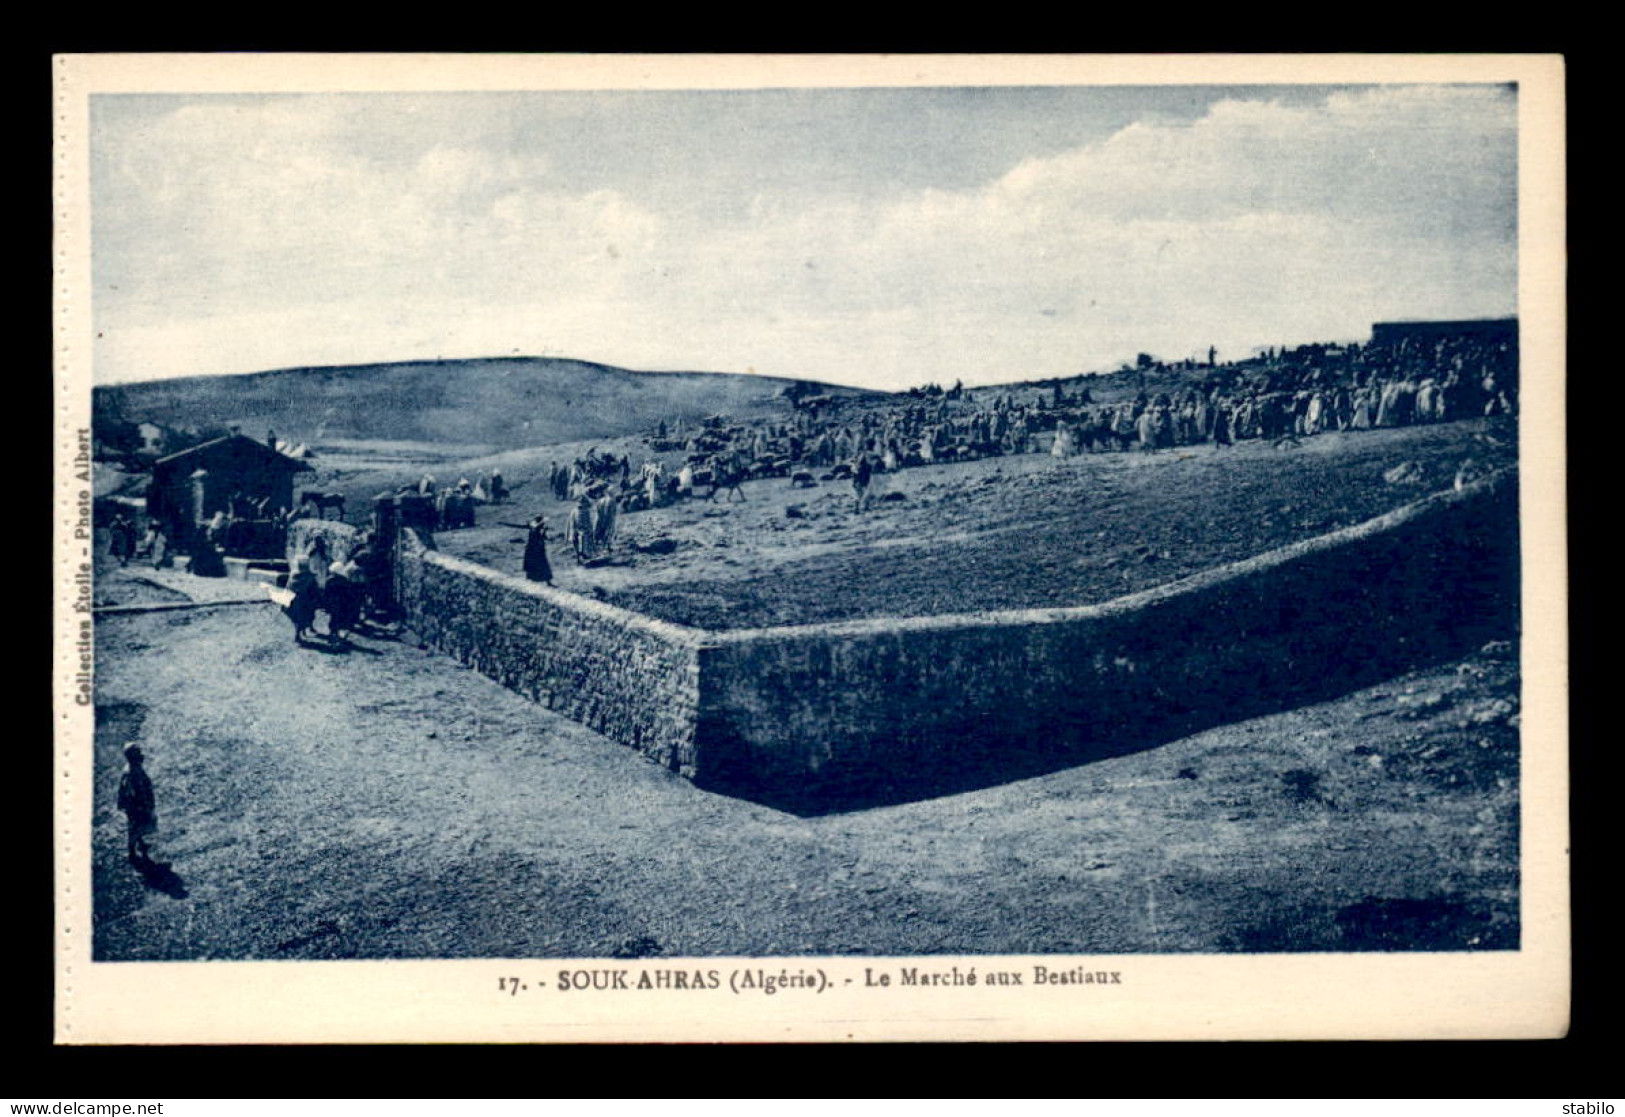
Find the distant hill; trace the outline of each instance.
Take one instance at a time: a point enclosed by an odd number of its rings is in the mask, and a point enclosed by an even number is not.
[[[579,360],[548,358],[506,358],[431,361],[289,369],[239,375],[190,377],[95,388],[97,414],[177,428],[216,428],[235,424],[257,439],[273,428],[280,437],[307,442],[335,439],[382,440],[518,447],[637,433],[680,416],[687,424],[711,414],[727,413],[743,419],[780,411],[786,389],[800,382],[785,378],[705,372],[639,372]],[[854,397],[879,395],[862,389],[813,384],[821,393]]]

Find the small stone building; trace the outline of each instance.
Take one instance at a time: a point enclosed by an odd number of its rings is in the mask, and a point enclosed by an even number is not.
[[[233,497],[253,501],[268,498],[267,509],[293,508],[295,476],[313,468],[251,438],[236,432],[155,461],[152,482],[148,492],[147,513],[158,521],[176,548],[192,550],[201,528],[217,511],[229,510]]]

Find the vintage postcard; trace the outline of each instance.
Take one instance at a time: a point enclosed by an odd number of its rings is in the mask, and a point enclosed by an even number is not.
[[[68,55],[55,59],[57,1040],[62,1044],[1559,1037],[1569,1010],[1563,65],[1555,56],[425,56]]]

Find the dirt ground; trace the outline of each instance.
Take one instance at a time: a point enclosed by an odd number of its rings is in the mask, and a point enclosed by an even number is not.
[[[782,478],[746,483],[743,500],[693,500],[620,517],[620,542],[610,564],[581,569],[563,546],[568,505],[548,499],[539,483],[522,488],[511,506],[480,508],[478,528],[439,533],[439,548],[512,573],[521,573],[524,534],[497,522],[522,523],[537,511],[548,515],[557,584],[681,624],[727,629],[875,617],[1089,604],[1132,593],[1371,518],[1450,484],[1468,459],[1487,469],[1513,463],[1516,452],[1512,432],[1474,422],[1318,435],[1287,449],[1256,441],[1224,449],[1205,446],[1157,452],[1083,455],[1063,460],[1035,454],[914,469],[880,477],[875,503],[858,512],[849,481],[798,489]],[[1418,467],[1411,480],[1389,484],[1383,473],[1409,462]]]
[[[809,818],[702,791],[639,756],[416,644],[379,633],[347,650],[296,648],[287,620],[271,605],[99,617],[94,837],[95,957],[102,959],[253,959],[1278,951],[1512,949],[1518,945],[1518,682],[1516,645],[1507,644],[1328,703],[1217,729],[1148,751],[936,799]],[[161,815],[153,851],[169,868],[140,876],[124,858],[123,820],[112,804],[127,744],[145,749]]]
[[[193,576],[179,566],[155,568],[148,561],[136,560],[122,566],[108,554],[108,539],[105,531],[97,531],[92,605],[98,609],[140,610],[146,607],[183,605],[191,603],[206,604],[262,602],[268,599],[262,585],[228,578],[203,578]]]
[[[1326,703],[1216,729],[1149,750],[952,795],[808,816],[700,790],[624,748],[420,647],[411,634],[378,629],[349,646],[295,647],[289,623],[256,586],[113,564],[99,557],[96,605],[235,605],[97,616],[94,954],[101,959],[262,959],[1515,949],[1518,944],[1518,648],[1508,643]],[[523,538],[501,522],[548,514],[559,584],[682,622],[725,627],[1104,600],[1359,521],[1447,486],[1467,457],[1490,469],[1514,458],[1510,433],[1470,422],[1312,438],[1289,450],[1262,444],[1056,460],[1036,455],[906,471],[881,485],[904,496],[857,513],[844,482],[797,490],[781,479],[746,484],[743,503],[694,501],[625,517],[615,563],[583,570],[561,546],[565,507],[542,493],[545,465],[587,447],[544,448],[437,467],[442,482],[498,463],[518,490],[514,504],[479,510],[479,528],[439,535],[441,548],[517,573]],[[157,868],[139,874],[128,862],[114,797],[126,745],[141,744],[158,791]],[[361,488],[413,479],[420,465],[409,446],[349,476]],[[1420,466],[1415,480],[1391,485],[1382,474],[1405,461]]]

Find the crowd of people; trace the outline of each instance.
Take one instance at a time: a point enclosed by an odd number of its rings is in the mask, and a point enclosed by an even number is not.
[[[585,495],[597,497],[613,489],[624,490],[629,487],[632,469],[629,457],[606,452],[600,453],[594,447],[572,462],[562,465],[556,462],[550,463],[547,481],[548,489],[558,501],[576,500]]]
[[[332,641],[345,641],[349,634],[358,633],[365,622],[386,616],[389,605],[383,590],[387,583],[387,553],[380,547],[373,528],[363,529],[349,554],[336,559],[326,538],[317,534],[303,553],[293,558],[286,587],[280,601],[295,630],[295,643],[303,644],[307,638],[322,637]],[[316,630],[317,615],[326,614],[326,632]]]
[[[114,513],[108,525],[109,553],[124,568],[132,561],[147,561],[155,569],[164,569],[173,565],[174,554],[167,534],[159,520],[148,518],[144,529],[139,525],[137,517],[121,510]]]
[[[1513,341],[1466,333],[1380,345],[1312,345],[1274,350],[1231,364],[1184,362],[1171,367],[1153,362],[1137,371],[1138,391],[1113,391],[1110,380],[1087,376],[1037,389],[928,391],[875,399],[856,398],[825,407],[796,407],[786,416],[745,423],[714,415],[683,434],[681,422],[660,423],[651,442],[659,455],[634,466],[629,456],[591,450],[570,463],[551,463],[545,482],[555,500],[572,503],[566,538],[578,561],[590,563],[613,547],[619,513],[657,507],[688,497],[744,499],[741,482],[770,477],[788,478],[797,485],[849,480],[858,509],[867,508],[880,475],[907,468],[1004,455],[1047,453],[1059,458],[1086,453],[1162,450],[1205,443],[1224,448],[1243,441],[1298,439],[1333,431],[1358,431],[1517,413],[1517,351]],[[1155,392],[1147,387],[1152,377],[1180,384]]]
[[[504,504],[513,492],[506,483],[499,468],[493,468],[488,476],[471,483],[466,476],[460,479],[454,486],[440,487],[432,474],[424,474],[416,485],[404,485],[398,492],[403,495],[412,493],[432,498],[437,530],[452,530],[476,526],[475,507],[484,504]]]
[[[637,466],[628,455],[591,449],[571,462],[549,464],[545,491],[570,507],[564,539],[578,562],[591,566],[615,546],[620,515],[691,497],[745,499],[742,482],[779,476],[798,486],[831,481],[850,482],[857,508],[867,508],[881,475],[908,468],[995,456],[1044,453],[1060,458],[1089,453],[1162,450],[1206,444],[1221,448],[1251,440],[1278,442],[1336,431],[1359,431],[1487,416],[1516,416],[1518,408],[1516,341],[1494,335],[1463,333],[1435,337],[1405,336],[1391,344],[1317,345],[1272,349],[1234,364],[1188,361],[1171,366],[1143,359],[1140,369],[1004,389],[917,390],[894,396],[819,397],[817,407],[794,401],[786,414],[746,423],[715,415],[696,424],[660,423],[650,442],[653,453]],[[442,488],[430,474],[400,490],[433,498],[437,529],[473,527],[477,505],[505,503],[512,493],[498,468]],[[235,499],[204,525],[205,550],[240,554],[252,533],[267,529],[282,538],[293,520],[322,508],[271,509]],[[156,565],[168,560],[167,542],[156,525],[140,540],[132,520],[121,515],[112,522],[112,551],[121,563],[148,556]],[[295,579],[315,587],[297,613],[313,619],[333,571],[313,554]],[[338,573],[339,631],[348,616],[344,588],[355,572]],[[545,556],[545,534],[527,537],[527,552]],[[552,579],[544,557],[527,564],[544,582]],[[312,630],[295,618],[297,635]]]
[[[1428,344],[1407,341],[1395,347],[1309,346],[1278,354],[1273,351],[1255,364],[1229,367],[1174,392],[1140,393],[1113,406],[1083,407],[1058,390],[1050,452],[1058,456],[1089,450],[1159,449],[1202,443],[1224,446],[1251,439],[1301,438],[1325,432],[1395,427],[1476,417],[1517,414],[1516,354],[1509,344],[1489,344],[1467,337],[1451,337]]]
[[[1078,379],[1071,392],[1058,380],[1048,390],[925,394],[816,412],[799,412],[786,419],[745,425],[710,423],[683,444],[689,459],[674,481],[673,493],[682,495],[686,474],[739,477],[788,476],[801,480],[851,478],[860,494],[871,475],[942,462],[1010,454],[1048,453],[1054,456],[1132,450],[1151,452],[1181,446],[1307,437],[1330,431],[1365,430],[1517,413],[1517,354],[1513,343],[1463,334],[1428,340],[1405,339],[1394,345],[1307,346],[1274,351],[1237,364],[1141,369],[1137,392],[1111,402],[1096,402],[1098,380]],[[1153,392],[1146,388],[1148,376],[1177,371],[1182,387]]]

